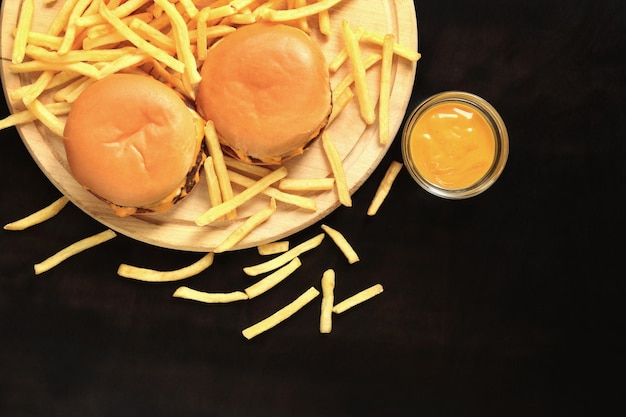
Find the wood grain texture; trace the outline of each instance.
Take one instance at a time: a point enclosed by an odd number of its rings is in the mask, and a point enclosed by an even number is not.
[[[119,218],[104,204],[81,187],[74,179],[69,171],[61,139],[37,122],[19,126],[18,131],[35,162],[55,186],[75,204],[89,215],[113,230],[143,242],[172,249],[205,252],[214,249],[247,217],[267,204],[267,198],[259,197],[239,210],[235,221],[219,221],[203,227],[196,226],[193,220],[210,207],[204,179],[188,197],[167,213]],[[417,31],[416,16],[413,2],[406,0],[347,0],[331,10],[332,33],[327,38],[314,30],[313,34],[329,60],[343,47],[341,32],[341,19],[347,19],[353,27],[363,26],[366,30],[381,33],[393,33],[400,44],[417,50]],[[383,146],[379,145],[377,124],[367,126],[360,118],[356,98],[349,105],[328,130],[340,153],[351,193],[355,192],[368,178],[388,150],[391,142]],[[335,190],[307,194],[316,200],[318,209],[315,213],[279,203],[277,211],[269,220],[244,239],[235,249],[243,249],[287,237],[322,219],[340,205]],[[393,64],[390,127],[392,138],[399,131],[410,98],[417,65],[396,57]],[[1,24],[2,80],[5,93],[30,81],[29,76],[18,76],[7,70],[11,55],[12,41],[11,32],[18,19],[20,1],[4,1]],[[290,178],[329,177],[332,172],[318,140],[305,154],[286,163]],[[45,31],[62,2],[58,2],[51,7],[43,6],[43,0],[36,0],[33,30]],[[372,96],[377,102],[379,70],[377,65],[368,72],[368,80]],[[337,84],[351,67],[345,64],[330,80],[333,85]],[[379,46],[363,45],[364,55],[381,52]],[[19,103],[8,103],[12,111],[21,110]],[[311,25],[316,26],[312,18]]]

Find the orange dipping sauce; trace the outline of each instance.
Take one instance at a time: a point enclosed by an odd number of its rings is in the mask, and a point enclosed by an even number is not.
[[[506,164],[509,146],[507,129],[502,119],[494,107],[480,97],[470,93],[459,91],[449,91],[436,94],[425,100],[414,109],[404,127],[402,138],[402,153],[406,168],[415,181],[424,189],[434,195],[450,199],[463,199],[477,195],[485,191],[498,179]]]
[[[410,134],[410,155],[417,168],[426,180],[445,189],[461,189],[469,187],[483,178],[490,168],[493,162],[495,154],[495,137],[492,129],[483,115],[476,109],[469,105],[459,102],[442,102],[427,109],[415,123]]]

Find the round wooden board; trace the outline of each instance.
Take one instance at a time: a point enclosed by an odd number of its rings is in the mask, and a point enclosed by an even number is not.
[[[81,187],[74,179],[69,171],[61,138],[53,134],[39,122],[18,126],[20,135],[36,163],[55,186],[75,204],[90,216],[117,232],[146,243],[179,250],[206,252],[215,248],[247,217],[268,203],[267,198],[260,196],[238,209],[238,219],[231,221],[219,221],[203,227],[195,226],[194,219],[209,208],[206,184],[202,181],[188,197],[167,213],[156,215],[140,215],[123,218],[118,217],[104,204]],[[341,34],[341,20],[346,19],[353,28],[360,26],[369,31],[394,34],[397,42],[410,48],[417,49],[417,26],[414,5],[411,0],[346,0],[331,10],[332,35],[325,37],[317,32],[315,19],[310,19],[314,38],[319,42],[329,62],[343,46]],[[340,152],[351,194],[355,192],[367,179],[377,166],[387,151],[391,143],[379,145],[377,124],[367,125],[361,120],[356,97],[327,130]],[[287,237],[321,220],[340,205],[335,191],[308,193],[317,202],[317,211],[313,212],[280,203],[276,212],[270,219],[247,236],[235,249],[243,249]],[[390,109],[390,133],[393,138],[400,128],[411,95],[417,64],[395,57],[392,72],[392,89]],[[2,81],[5,93],[32,81],[28,76],[18,76],[8,70],[13,40],[11,33],[16,24],[21,1],[4,1],[1,22]],[[290,178],[315,178],[331,176],[331,170],[319,141],[302,155],[286,163]],[[58,1],[51,7],[44,5],[44,0],[36,0],[33,30],[45,32],[62,1]],[[379,93],[379,66],[367,71],[371,97],[377,101]],[[331,79],[332,86],[336,85],[351,68],[345,64]],[[363,45],[364,56],[380,52],[380,47],[373,45]],[[9,106],[14,112],[23,109],[10,101]]]

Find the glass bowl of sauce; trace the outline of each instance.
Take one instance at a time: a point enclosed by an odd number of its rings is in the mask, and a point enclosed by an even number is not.
[[[416,182],[427,191],[436,196],[451,199],[462,199],[478,195],[490,187],[502,173],[508,157],[508,135],[505,124],[499,114],[487,101],[473,94],[457,91],[448,91],[431,96],[416,107],[410,115],[403,131],[402,140],[402,153],[407,169]]]

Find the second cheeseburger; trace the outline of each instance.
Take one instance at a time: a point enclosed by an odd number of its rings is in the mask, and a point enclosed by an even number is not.
[[[73,105],[65,126],[64,143],[70,170],[75,179],[92,193],[109,204],[118,216],[126,216],[138,213],[157,213],[166,211],[187,195],[199,180],[199,170],[205,157],[203,141],[203,131],[204,123],[200,116],[185,103],[179,94],[164,84],[149,76],[125,74],[115,74],[95,82],[82,93]]]
[[[257,23],[241,27],[214,45],[209,51],[201,70],[202,80],[199,86],[196,103],[198,111],[205,119],[213,121],[218,137],[225,152],[236,158],[251,163],[272,165],[277,164],[302,153],[307,146],[319,136],[326,125],[332,109],[332,99],[327,62],[319,45],[304,32],[292,26],[269,23]]]

